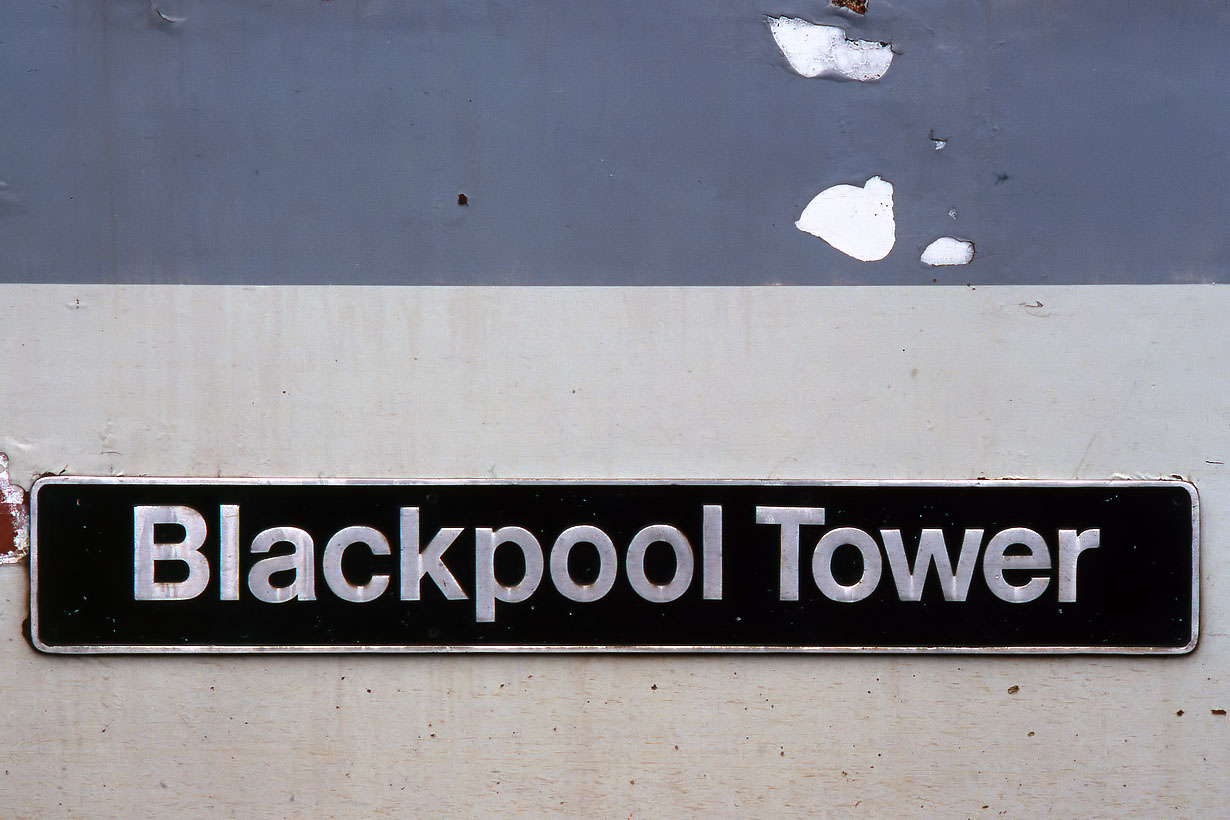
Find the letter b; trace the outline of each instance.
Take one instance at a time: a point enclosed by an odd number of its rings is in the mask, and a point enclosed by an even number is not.
[[[185,600],[194,598],[203,592],[209,582],[210,570],[207,558],[200,551],[206,536],[206,525],[203,516],[193,508],[182,506],[134,506],[134,600]],[[178,582],[158,582],[154,581],[156,561],[182,560],[188,567],[188,578]],[[156,543],[155,530],[156,525],[179,525],[185,530],[183,541],[168,543]]]

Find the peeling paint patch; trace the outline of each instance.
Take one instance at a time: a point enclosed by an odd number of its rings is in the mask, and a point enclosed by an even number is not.
[[[818,194],[806,207],[795,224],[798,229],[822,239],[839,251],[862,261],[878,261],[888,255],[895,243],[895,224],[893,208],[893,185],[878,176],[873,176],[861,187],[843,184],[831,187]]]
[[[10,483],[8,473],[8,459],[6,454],[0,452],[0,563],[13,563],[23,559],[28,552],[28,515],[24,501],[24,492],[21,488]]]
[[[946,236],[938,238],[926,247],[921,255],[921,261],[925,264],[931,266],[948,266],[969,264],[973,259],[975,251],[974,244],[968,241]]]
[[[893,59],[893,53],[889,44],[872,41],[847,39],[845,32],[841,27],[814,24],[801,18],[785,17],[767,17],[766,21],[777,45],[794,71],[805,77],[841,78],[862,81],[878,80],[886,73]]]

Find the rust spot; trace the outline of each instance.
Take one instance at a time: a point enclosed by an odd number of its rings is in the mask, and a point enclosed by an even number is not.
[[[458,206],[468,206],[468,196],[464,193],[459,193],[457,197],[457,202]]]
[[[16,557],[19,552],[17,545],[18,522],[17,518],[20,514],[20,508],[14,505],[6,503],[0,503],[0,558]]]
[[[1180,717],[1185,713],[1184,710],[1180,709],[1178,710],[1177,710],[1175,714]]]
[[[867,8],[867,0],[830,0],[831,4],[838,7],[845,8],[858,14],[866,14]]]
[[[1015,694],[1019,692],[1020,688],[1018,685],[1011,685],[1007,690],[1008,694]]]
[[[1225,709],[1211,709],[1211,714],[1217,716],[1226,716],[1227,712]]]
[[[21,560],[28,553],[28,542],[29,522],[24,492],[21,488],[10,483],[7,470],[8,462],[6,454],[0,452],[0,563],[9,563]]]

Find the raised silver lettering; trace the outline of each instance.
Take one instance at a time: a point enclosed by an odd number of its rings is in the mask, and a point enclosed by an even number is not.
[[[779,576],[780,600],[799,600],[799,566],[800,526],[805,524],[818,525],[825,523],[825,509],[817,507],[784,507],[756,506],[756,523],[761,524],[771,524],[780,526],[780,561]]]
[[[476,579],[475,584],[476,622],[493,622],[495,618],[495,600],[516,604],[527,599],[535,592],[542,578],[544,565],[542,550],[536,538],[528,531],[520,527],[511,526],[494,530],[487,528],[475,528]],[[495,578],[494,561],[496,548],[504,544],[512,544],[518,547],[524,556],[525,574],[519,582],[510,586],[503,585]]]
[[[646,526],[634,536],[629,546],[626,561],[626,566],[629,583],[641,598],[654,603],[665,603],[676,600],[689,588],[694,570],[694,556],[690,543],[684,534],[674,526],[662,524]],[[661,585],[652,583],[645,574],[644,559],[648,546],[658,542],[667,543],[675,553],[675,574],[668,583]]]
[[[1051,559],[1045,540],[1034,530],[1019,527],[1006,529],[998,533],[988,542],[983,560],[984,577],[989,588],[999,599],[1012,603],[1023,603],[1035,600],[1044,593],[1050,581],[1049,576],[1035,576],[1020,587],[1009,583],[1002,575],[1005,570],[1051,569]],[[1006,548],[1015,545],[1025,546],[1028,551],[1028,555],[1005,555]]]
[[[388,541],[382,533],[370,527],[362,526],[350,526],[339,531],[328,541],[323,557],[323,571],[326,582],[335,595],[345,600],[359,603],[374,600],[385,592],[389,584],[388,575],[373,574],[368,583],[357,585],[346,579],[342,570],[342,562],[346,549],[355,544],[366,544],[374,555],[389,555],[391,551]]]
[[[208,560],[199,551],[206,537],[206,525],[203,516],[194,508],[183,506],[134,506],[134,600],[185,600],[194,598],[203,592],[211,578]],[[183,561],[188,567],[188,578],[178,582],[158,582],[154,581],[156,561]],[[156,543],[154,533],[156,525],[179,525],[185,530],[182,542]]]
[[[831,600],[850,603],[862,600],[872,594],[880,581],[882,572],[882,563],[878,544],[870,534],[858,528],[844,527],[833,529],[822,536],[813,554],[812,563],[813,578],[821,592]],[[837,548],[848,545],[858,549],[862,557],[863,571],[858,581],[850,586],[838,583],[832,573],[832,557]]]
[[[1086,550],[1099,548],[1100,544],[1100,529],[1090,529],[1079,533],[1075,530],[1060,529],[1058,541],[1059,547],[1058,600],[1065,603],[1077,601],[1077,564],[1080,554]]]
[[[703,505],[702,543],[703,568],[702,581],[702,598],[706,600],[721,600],[723,595],[723,508],[719,505]]]
[[[420,512],[418,507],[405,507],[400,509],[400,600],[419,601],[421,581],[424,576],[429,576],[448,600],[466,599],[467,595],[443,561],[443,554],[462,532],[462,528],[441,528],[428,544],[427,549],[421,553]]]
[[[308,533],[295,527],[274,527],[262,531],[254,539],[251,545],[251,552],[255,554],[267,554],[275,544],[289,543],[296,549],[291,554],[265,558],[257,562],[250,570],[248,580],[249,589],[259,600],[270,603],[282,603],[293,599],[315,601],[315,580],[314,541]],[[270,581],[272,574],[292,569],[295,574],[293,582],[285,587],[274,587]]]
[[[220,549],[219,574],[220,600],[229,601],[239,600],[240,583],[239,572],[239,505],[220,505],[220,529],[219,533]]]
[[[618,557],[612,541],[604,531],[595,526],[581,525],[568,528],[556,540],[550,554],[550,571],[552,580],[556,588],[564,597],[577,602],[592,602],[600,599],[610,591],[616,580],[618,565]],[[598,577],[592,584],[578,584],[569,573],[568,562],[571,549],[578,543],[592,544],[597,550],[600,564]]]
[[[909,566],[904,550],[902,535],[899,529],[880,530],[890,567],[901,601],[920,601],[923,592],[929,564],[934,564],[945,601],[966,601],[984,532],[981,528],[965,530],[956,573],[953,572],[942,529],[922,529],[913,568]]]

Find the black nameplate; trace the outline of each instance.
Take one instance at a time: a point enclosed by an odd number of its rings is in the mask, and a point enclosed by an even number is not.
[[[32,490],[31,631],[36,648],[51,652],[433,651],[452,650],[1183,652],[1193,649],[1198,632],[1198,506],[1194,487],[1179,481],[758,482],[332,481],[149,479],[53,477],[39,481]]]

